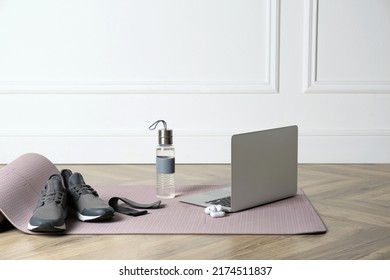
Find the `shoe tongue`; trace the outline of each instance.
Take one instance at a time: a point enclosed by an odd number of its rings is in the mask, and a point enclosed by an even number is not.
[[[71,185],[81,185],[85,184],[85,183],[81,174],[77,172],[73,173],[69,179],[70,186]]]
[[[61,175],[55,175],[51,176],[48,182],[47,187],[47,191],[50,192],[62,192],[64,189],[62,181],[62,178],[59,176]]]

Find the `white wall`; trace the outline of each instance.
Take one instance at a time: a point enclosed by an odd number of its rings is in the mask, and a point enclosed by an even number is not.
[[[147,129],[156,119],[165,119],[174,131],[178,162],[187,163],[230,162],[230,135],[235,133],[295,124],[299,125],[299,162],[306,163],[390,163],[390,0],[142,0],[87,0],[83,1],[69,0],[0,0],[0,163],[6,163],[26,152],[39,152],[57,163],[153,163],[156,132]]]

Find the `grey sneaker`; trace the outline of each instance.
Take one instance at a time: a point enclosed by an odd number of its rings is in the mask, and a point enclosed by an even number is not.
[[[99,198],[98,193],[91,187],[85,183],[83,178],[81,174],[76,172],[72,174],[72,171],[68,169],[61,170],[61,175],[64,181],[64,185],[68,192],[68,201],[69,211],[76,216],[79,220],[84,221],[93,221],[111,218],[114,216],[114,209],[107,204],[106,202]]]
[[[29,221],[28,225],[28,229],[31,231],[41,232],[64,231],[66,228],[65,219],[67,215],[67,192],[63,184],[62,177],[57,174],[53,174],[49,179],[41,192],[41,195],[33,214]]]

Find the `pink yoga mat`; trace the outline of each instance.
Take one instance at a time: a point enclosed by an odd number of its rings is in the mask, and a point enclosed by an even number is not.
[[[178,201],[180,195],[186,195],[223,186],[177,186],[178,197],[168,200],[163,200],[161,208],[148,210],[148,214],[142,216],[134,217],[116,213],[114,218],[101,222],[80,222],[70,215],[66,221],[66,234],[299,234],[322,233],[326,232],[326,227],[306,196],[301,189],[294,197],[258,207],[236,213],[229,214],[221,218],[212,218],[204,213],[204,208],[182,203]],[[41,191],[50,175],[59,172],[55,165],[46,158],[37,154],[25,154],[6,166],[0,169],[0,211],[14,226],[25,233],[34,234],[27,229],[27,225],[37,202]],[[93,186],[101,198],[107,201],[114,196],[127,198],[140,203],[150,203],[156,200],[154,186],[121,186]],[[89,178],[83,178],[88,182]]]

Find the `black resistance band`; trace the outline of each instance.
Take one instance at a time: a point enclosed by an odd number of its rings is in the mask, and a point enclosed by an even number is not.
[[[155,209],[159,207],[161,203],[161,201],[160,200],[149,204],[144,204],[138,203],[126,198],[118,197],[112,197],[109,201],[109,205],[117,212],[123,214],[133,216],[139,216],[148,213],[147,210],[145,210],[140,211],[133,208],[142,209]],[[123,202],[125,202],[121,204],[118,204],[119,200]]]

